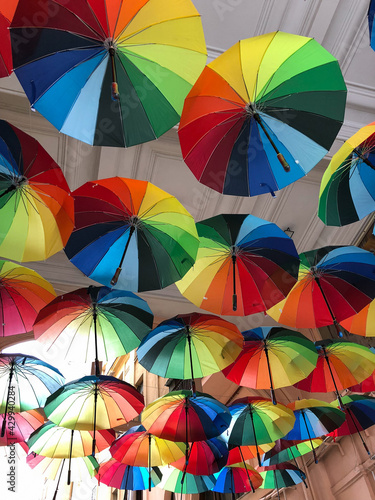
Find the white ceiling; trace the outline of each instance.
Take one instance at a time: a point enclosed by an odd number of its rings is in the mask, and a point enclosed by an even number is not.
[[[247,198],[220,195],[199,183],[182,160],[176,127],[155,141],[127,149],[93,147],[59,133],[39,114],[31,111],[27,100],[15,76],[0,80],[0,118],[5,119],[37,138],[62,168],[72,191],[88,180],[117,176],[148,180],[177,197],[191,213],[197,221],[221,213],[249,213],[276,223],[284,230],[288,227],[294,231],[293,239],[299,251],[315,248],[329,244],[356,244],[369,226],[369,219],[341,228],[326,227],[316,216],[320,180],[330,158],[347,138],[360,128],[375,119],[375,52],[370,48],[367,21],[368,0],[194,0],[195,4],[202,17],[210,61],[239,40],[277,30],[313,37],[338,59],[348,88],[348,94],[345,121],[338,136],[327,157],[304,178],[281,191],[273,198],[269,195]],[[58,293],[87,285],[90,281],[68,261],[63,252],[45,262],[27,264],[53,283]],[[198,309],[180,295],[173,285],[164,290],[142,294],[158,319]],[[263,315],[234,320],[243,330],[263,321]],[[271,320],[266,318],[265,323],[272,324]]]

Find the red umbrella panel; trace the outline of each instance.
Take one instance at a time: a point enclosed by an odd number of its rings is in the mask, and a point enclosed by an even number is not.
[[[37,410],[24,411],[24,412],[8,414],[7,419],[7,423],[4,436],[0,438],[0,446],[8,446],[28,440],[29,436],[44,423],[44,416]],[[0,414],[0,425],[1,427],[4,419],[4,414]]]
[[[0,52],[0,78],[7,77],[12,73],[13,69],[12,51],[11,47],[10,34],[9,28],[16,8],[19,0],[7,0],[6,2],[2,2],[2,4],[0,7],[0,37],[1,41]]]

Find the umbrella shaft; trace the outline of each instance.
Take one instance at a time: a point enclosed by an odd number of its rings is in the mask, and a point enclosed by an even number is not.
[[[334,324],[336,325],[337,321],[335,317],[328,301],[320,283],[320,281],[318,277],[315,277],[315,281],[322,295],[326,305],[328,309]]]
[[[236,284],[236,261],[237,259],[235,254],[232,255],[233,273],[233,290],[232,305],[233,311],[236,311],[237,309],[237,303]]]
[[[98,393],[97,382],[95,382],[94,402],[94,413],[93,432],[92,452],[92,456],[95,457],[96,437],[96,430],[97,410],[97,403]]]
[[[332,380],[335,388],[336,394],[341,408],[343,405],[338,389],[330,363],[329,359],[326,352],[325,348],[323,346],[323,349],[324,357],[327,363]]]
[[[276,399],[275,397],[273,383],[271,370],[269,358],[268,348],[266,343],[264,343],[264,349],[267,362],[268,371],[269,375],[270,383],[271,395],[273,404],[276,404]]]
[[[302,417],[304,421],[306,427],[307,433],[309,438],[313,453],[315,463],[318,463],[316,454],[315,449],[313,445],[312,438],[310,434],[306,420],[306,418],[303,410],[300,412],[302,413]]]
[[[256,437],[256,433],[254,423],[252,410],[250,410],[250,416],[252,424],[254,439],[255,444],[256,448],[257,455],[258,461],[259,466],[261,466],[260,454],[259,454],[257,438]]]
[[[190,334],[189,327],[187,327],[187,336],[189,352],[190,364],[191,371],[192,387],[192,391],[194,395],[196,391],[195,386],[194,376],[193,369],[192,351],[191,342],[191,336]]]
[[[111,281],[111,285],[115,285],[117,282],[122,269],[122,265],[128,248],[130,243],[131,238],[135,230],[135,226],[134,225],[130,227],[129,237],[126,243],[124,251],[121,258],[119,266],[116,271]]]
[[[94,333],[95,353],[95,375],[98,376],[100,375],[99,365],[98,354],[98,348],[97,329],[97,314],[96,303],[94,303],[93,306],[93,313]]]
[[[244,469],[245,467],[246,472],[251,488],[252,492],[255,493],[255,491],[254,487],[250,478],[250,475],[248,470],[246,466],[245,460],[241,449],[241,446],[238,446],[242,461],[243,461]]]
[[[355,420],[349,407],[346,407],[346,409],[354,425],[356,430],[367,453],[370,454],[369,450],[363,438]]]

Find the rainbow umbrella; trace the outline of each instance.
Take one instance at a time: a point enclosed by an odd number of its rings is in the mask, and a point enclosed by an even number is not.
[[[263,311],[285,298],[296,281],[299,263],[299,259],[293,242],[277,225],[251,215],[233,214],[223,214],[202,221],[196,224],[200,241],[196,263],[176,285],[182,294],[197,306],[220,315],[234,315],[243,316]]]
[[[165,378],[186,379],[191,379],[193,384],[193,392],[195,392],[195,377],[200,378],[218,372],[235,361],[241,351],[243,339],[237,327],[233,324],[219,317],[207,314],[191,313],[176,316],[162,322],[144,338],[137,350],[137,357],[140,364],[150,372]]]
[[[274,389],[290,386],[302,379],[306,378],[315,367],[318,356],[313,342],[298,332],[280,327],[261,327],[243,332],[244,344],[243,350],[234,363],[223,370],[224,376],[238,385],[258,389],[270,389],[272,400],[276,405]]]
[[[309,440],[313,452],[315,463],[318,463],[316,454],[312,439],[326,435],[342,425],[345,420],[345,413],[338,408],[336,408],[326,402],[314,399],[302,399],[286,405],[294,412],[295,418],[294,428],[285,435],[285,440]]]
[[[82,457],[99,452],[109,447],[115,438],[115,433],[112,429],[108,430],[98,430],[94,439],[94,433],[90,431],[68,429],[57,425],[50,421],[48,421],[31,434],[27,442],[29,449],[29,453],[35,453],[38,455],[54,459],[69,459],[67,484],[70,484],[71,478],[71,462],[73,458]],[[93,451],[92,441],[95,440],[95,447]]]
[[[315,343],[318,351],[318,359],[316,367],[306,379],[302,380],[294,385],[299,389],[310,392],[335,392],[337,399],[341,401],[340,391],[365,380],[375,371],[375,353],[365,346],[347,341],[326,339]]]
[[[305,473],[297,467],[289,463],[280,464],[263,467],[258,467],[257,470],[262,478],[263,482],[260,488],[265,489],[276,489],[279,500],[280,500],[279,489],[291,487],[305,481],[306,477]],[[306,482],[305,485],[307,487]]]
[[[215,474],[216,479],[216,483],[212,490],[212,491],[222,493],[231,493],[232,495],[251,491],[254,493],[256,489],[260,487],[263,482],[263,480],[261,476],[254,468],[247,464],[240,465],[239,463],[235,465],[223,467],[221,471]]]
[[[169,466],[161,468],[162,476],[162,481],[157,485],[162,489],[176,493],[187,494],[197,494],[212,490],[215,484],[216,480],[214,475],[206,476],[201,475],[185,474],[179,470]],[[184,475],[184,481],[182,479]]]
[[[144,397],[133,386],[114,377],[101,375],[99,376],[88,376],[69,382],[47,398],[44,410],[47,417],[57,425],[74,430],[80,430],[93,431],[92,453],[95,457],[96,435],[96,430],[110,429],[127,423],[139,415],[144,407]]]
[[[260,465],[261,462],[259,450],[259,445],[270,443],[286,435],[293,427],[295,421],[295,417],[291,409],[279,403],[275,405],[271,400],[265,398],[255,397],[244,397],[233,402],[229,407],[232,418],[228,431],[228,444],[234,446],[252,445],[256,447],[256,454]]]
[[[344,329],[353,334],[360,335],[366,337],[375,337],[375,299],[362,309],[362,310],[350,317],[340,322],[340,324]]]
[[[172,466],[182,471],[190,474],[208,476],[218,472],[227,464],[229,453],[227,445],[220,439],[216,438],[212,438],[205,441],[196,441],[189,444],[189,454],[187,462],[184,456],[171,464]]]
[[[364,393],[375,391],[375,370],[370,376],[361,382],[352,386],[348,387],[348,388],[351,392]]]
[[[328,325],[334,324],[340,337],[342,336],[338,323],[358,312],[375,298],[375,275],[373,271],[375,264],[375,256],[370,252],[354,246],[332,247],[327,246],[322,248],[305,252],[300,255],[301,262],[298,281],[291,290],[286,298],[267,311],[268,315],[278,322],[294,328],[317,328]]]
[[[240,41],[213,61],[205,68],[186,98],[179,126],[179,136],[184,160],[195,176],[200,182],[221,193],[240,196],[252,196],[264,193],[271,193],[292,183],[307,174],[324,156],[330,148],[343,122],[346,98],[346,86],[337,60],[314,39],[278,31]]]
[[[332,158],[322,178],[319,197],[318,216],[328,226],[343,226],[360,220],[375,210],[375,121],[361,129],[349,138]]]
[[[262,466],[275,465],[293,460],[297,466],[296,458],[304,455],[310,452],[314,449],[316,450],[323,442],[323,440],[319,438],[315,438],[307,441],[281,439],[276,442],[274,447],[263,455],[262,460]]]
[[[100,467],[95,476],[99,484],[104,484],[112,488],[123,490],[129,490],[133,491],[144,490],[148,489],[149,477],[149,473],[148,468],[126,465],[112,458],[112,459],[100,464]],[[158,467],[153,467],[151,471],[151,487],[154,487],[159,484],[162,478],[162,475]]]
[[[357,433],[368,455],[371,455],[370,451],[361,433],[364,430],[374,425],[375,423],[375,398],[368,396],[352,395],[342,396],[341,400],[346,417],[345,422],[330,434],[335,437],[349,435]],[[337,400],[331,403],[334,406],[339,406],[340,402]]]
[[[227,461],[227,465],[239,464],[252,459],[257,458],[257,451],[262,455],[268,452],[275,446],[275,442],[271,442],[273,443],[260,444],[256,447],[257,446],[230,446],[228,459]],[[220,437],[225,439],[225,434]]]
[[[104,285],[137,292],[163,288],[182,278],[195,262],[199,242],[194,220],[177,199],[149,182],[116,177],[112,178],[88,182],[74,191],[76,226],[64,250],[71,261],[87,276]]]
[[[10,75],[13,70],[12,51],[11,47],[9,27],[15,11],[16,7],[18,3],[18,0],[11,0],[6,2],[3,2],[0,8],[0,36],[1,40],[0,55],[0,78],[6,77]]]
[[[8,446],[25,441],[27,440],[33,431],[34,431],[44,423],[44,417],[38,410],[31,410],[18,413],[8,413],[7,423],[4,436],[0,436],[0,446]],[[4,419],[4,414],[0,414],[0,425],[2,426]]]
[[[41,360],[33,356],[20,354],[21,353],[11,354],[0,353],[0,413],[3,414],[3,418],[0,437],[4,437],[8,415],[12,414],[16,412],[21,412],[43,407],[48,397],[64,384],[64,377],[56,368]]]
[[[106,359],[126,354],[136,348],[144,336],[151,330],[153,322],[153,314],[148,306],[147,302],[130,292],[119,290],[112,290],[106,287],[98,287],[90,286],[59,296],[40,311],[34,325],[34,335],[37,340],[44,344],[46,351],[57,349],[63,358],[79,357],[86,360],[95,357],[96,372],[99,374],[98,364],[100,359]]]
[[[25,262],[45,260],[64,248],[74,227],[74,204],[69,187],[59,166],[35,139],[4,120],[0,120],[0,255],[4,258]]]
[[[114,2],[107,0],[99,2],[71,2],[67,4],[58,0],[50,0],[46,11],[39,15],[41,9],[39,0],[20,0],[11,27],[11,39],[14,46],[13,57],[15,72],[33,108],[37,110],[61,132],[88,143],[101,146],[130,146],[155,139],[178,123],[184,99],[206,63],[206,49],[200,17],[191,0],[180,0],[172,5],[166,0],[143,0],[128,2]],[[17,43],[25,29],[32,29],[34,34],[27,50],[17,50]]]
[[[26,333],[31,331],[38,312],[56,296],[55,292],[51,284],[34,271],[25,267],[10,261],[0,260],[0,335],[4,337],[14,335]]]

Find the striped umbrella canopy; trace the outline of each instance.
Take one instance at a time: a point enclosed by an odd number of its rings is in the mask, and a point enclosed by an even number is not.
[[[224,376],[238,385],[258,389],[270,389],[272,400],[276,403],[274,389],[289,386],[307,377],[315,367],[318,356],[314,343],[298,332],[281,327],[261,327],[243,332],[244,344],[242,351],[234,363],[223,370]]]
[[[258,444],[258,447],[249,445],[247,446],[237,446],[231,445],[229,450],[229,454],[227,462],[227,466],[235,464],[242,463],[245,461],[257,458],[257,450],[262,455],[268,452],[275,446],[275,442],[265,444]]]
[[[58,488],[60,479],[64,469],[66,469],[68,465],[68,458],[52,458],[39,455],[34,452],[32,452],[27,455],[26,460],[27,465],[36,472],[42,475],[47,479],[54,480],[58,479],[57,490]],[[80,482],[90,477],[94,477],[98,471],[99,465],[95,458],[90,455],[87,456],[71,458],[71,480],[74,482]]]
[[[375,337],[375,300],[373,300],[359,312],[340,322],[340,325],[348,331],[348,332],[365,337]]]
[[[215,438],[204,441],[196,441],[189,444],[189,454],[187,462],[184,456],[170,465],[182,471],[190,474],[208,476],[218,472],[227,464],[229,453],[228,447],[221,439]]]
[[[73,264],[88,277],[106,286],[137,292],[160,289],[180,280],[195,262],[199,241],[194,219],[176,198],[149,182],[140,180],[116,177],[88,182],[73,191],[75,211],[75,228],[65,248],[65,252]]]
[[[265,398],[255,397],[244,397],[233,402],[229,407],[232,418],[228,431],[228,445],[251,445],[256,447],[258,461],[260,466],[261,460],[258,445],[270,443],[286,435],[293,427],[295,421],[295,417],[291,409],[279,403],[275,405],[271,400]]]
[[[263,482],[260,488],[265,489],[276,489],[279,500],[280,500],[279,491],[280,488],[286,488],[294,486],[302,482],[305,482],[306,476],[304,472],[292,464],[287,463],[263,467],[258,467],[257,470],[260,474],[263,480]],[[305,485],[307,487],[306,482]]]
[[[98,481],[98,484],[104,484],[112,488],[115,488],[121,490],[129,490],[133,491],[146,490],[149,486],[149,471],[147,467],[141,467],[126,465],[113,458],[100,464],[100,467],[95,476]],[[159,484],[162,478],[162,474],[158,467],[152,467],[151,472],[151,487],[154,487]]]
[[[192,313],[179,315],[162,322],[143,339],[137,350],[137,355],[139,363],[150,372],[165,378],[190,379],[194,382],[195,377],[200,378],[218,372],[236,360],[242,349],[243,339],[237,327],[233,324],[217,316],[207,314]]]
[[[319,438],[314,438],[312,441],[308,440],[304,441],[296,440],[291,440],[281,439],[276,442],[274,447],[263,455],[262,460],[262,466],[276,465],[277,464],[291,461],[295,461],[295,465],[297,465],[296,458],[304,455],[319,447],[323,442],[323,440]]]
[[[200,240],[196,263],[176,285],[182,294],[195,305],[214,314],[242,316],[264,311],[285,298],[297,280],[299,260],[293,241],[275,224],[251,215],[233,214],[222,214],[200,221],[196,226]]]
[[[295,423],[293,429],[288,432],[285,436],[285,440],[309,440],[314,455],[314,459],[317,464],[318,461],[312,439],[326,435],[341,426],[345,419],[345,413],[339,409],[326,402],[314,399],[302,399],[286,405],[294,412],[295,418]]]
[[[95,359],[97,368],[99,359],[106,360],[127,354],[138,346],[143,337],[151,330],[153,322],[153,315],[146,301],[130,292],[102,287],[91,286],[87,288],[82,288],[59,296],[40,311],[36,319],[33,330],[35,338],[44,345],[47,353],[51,350],[57,350],[64,359],[86,360]]]
[[[216,483],[212,490],[213,491],[221,493],[230,493],[233,495],[250,491],[255,492],[256,489],[260,487],[263,482],[261,475],[254,468],[247,464],[237,464],[225,467],[215,475],[216,479]]]
[[[31,410],[18,413],[9,413],[8,418],[8,422],[5,429],[5,433],[3,437],[0,437],[0,446],[8,446],[28,440],[29,436],[44,423],[45,419],[41,412],[37,410]],[[0,414],[0,425],[2,426],[4,419],[4,414]]]
[[[12,335],[23,334],[32,331],[34,322],[40,310],[55,298],[56,294],[51,284],[33,270],[10,261],[0,260],[0,335],[4,337]]]
[[[11,0],[2,4],[0,8],[0,35],[2,42],[0,50],[0,78],[7,77],[11,74],[13,70],[12,51],[11,47],[9,27],[19,0]]]
[[[216,480],[214,475],[205,476],[201,475],[196,475],[185,473],[171,466],[167,466],[160,469],[162,473],[162,481],[157,485],[162,489],[176,493],[185,494],[197,494],[212,490],[215,484]]]

